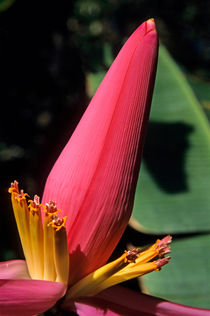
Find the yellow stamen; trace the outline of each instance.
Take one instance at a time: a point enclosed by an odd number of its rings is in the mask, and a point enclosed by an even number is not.
[[[9,193],[11,193],[11,199],[18,230],[21,242],[23,249],[24,255],[27,261],[28,268],[30,275],[33,270],[33,263],[32,258],[31,243],[29,229],[29,213],[27,204],[26,199],[27,194],[22,191],[19,193],[18,183],[19,182],[15,181],[11,184],[11,188],[9,188]]]
[[[109,287],[122,282],[128,280],[132,278],[138,277],[155,270],[159,270],[161,266],[169,262],[170,257],[165,258],[153,261],[150,261],[158,257],[162,258],[164,255],[170,251],[169,244],[171,241],[171,237],[167,235],[163,240],[159,240],[153,245],[144,251],[140,253],[140,249],[134,249],[130,251],[126,251],[121,257],[114,261],[105,265],[82,279],[70,288],[66,297],[66,299],[74,299],[83,296],[92,296],[100,292]]]
[[[66,217],[60,218],[56,215],[53,215],[52,220],[48,225],[50,225],[53,229],[54,237],[53,235],[54,241],[54,259],[56,274],[56,281],[59,282],[66,284],[68,283],[69,269],[69,256],[67,244],[67,238],[66,231],[65,227]]]
[[[51,217],[47,212],[44,217],[44,280],[55,281],[56,279],[56,273],[54,259],[54,232],[53,227],[49,226],[49,222],[51,221]]]
[[[62,218],[57,215],[60,211],[57,207],[56,202],[50,201],[45,205],[40,204],[39,197],[35,195],[34,200],[28,200],[29,206],[26,199],[27,194],[19,190],[17,181],[15,181],[9,190],[11,197],[14,213],[23,249],[31,278],[45,280],[60,282],[68,285],[69,273],[69,255],[67,243],[67,237],[65,225],[67,217]],[[170,257],[164,258],[164,255],[170,252],[170,247],[171,237],[167,236],[161,240],[157,240],[155,244],[141,252],[140,249],[134,249],[129,251],[125,251],[119,258],[101,267],[88,275],[69,288],[66,299],[73,299],[85,296],[92,296],[107,288],[116,284],[153,271],[158,270],[169,261]],[[42,226],[42,219],[41,212],[45,213],[43,217],[44,221]]]
[[[138,250],[136,251],[128,251],[130,252],[125,251],[125,253],[120,257],[114,261],[111,262],[103,266],[92,273],[91,273],[84,278],[82,279],[70,288],[68,293],[67,298],[74,298],[89,295],[94,292],[97,287],[107,279],[125,267],[130,263],[128,262],[133,262],[137,258]]]
[[[57,212],[60,211],[57,207],[55,202],[51,201],[45,205],[40,204],[39,197],[35,195],[34,200],[29,200],[27,205],[26,197],[28,196],[24,191],[19,192],[18,183],[16,180],[11,186],[9,190],[11,194],[11,198],[15,217],[22,245],[29,271],[31,278],[44,280],[61,282],[65,284],[68,284],[69,262],[69,255],[68,251],[66,229],[65,227],[66,217],[61,218],[57,216]],[[44,212],[44,225],[42,225],[42,221],[41,212]]]
[[[95,288],[94,287],[94,291],[91,294],[91,296],[96,294],[106,289],[107,288],[122,282],[127,281],[133,278],[139,277],[143,275],[151,272],[158,269],[156,268],[158,268],[155,262],[147,262],[149,263],[139,265],[139,266],[134,267],[131,269],[123,269],[123,272],[120,271],[104,281],[103,283],[99,284],[99,286]]]
[[[109,287],[114,285],[143,275],[159,269],[162,265],[168,263],[170,257],[164,258],[165,260],[162,259],[150,262],[157,257],[161,257],[170,252],[170,247],[168,246],[171,241],[171,236],[167,236],[161,240],[157,240],[155,244],[151,246],[139,254],[138,258],[133,263],[129,263],[127,266],[116,273],[108,279],[107,279],[96,288],[92,295],[94,295]]]
[[[30,209],[29,215],[30,231],[32,255],[32,259],[34,264],[32,278],[35,279],[43,279],[44,271],[44,262],[43,241],[43,232],[41,214],[41,207],[39,203],[39,199],[38,196],[34,196],[34,201],[29,200],[29,211]]]

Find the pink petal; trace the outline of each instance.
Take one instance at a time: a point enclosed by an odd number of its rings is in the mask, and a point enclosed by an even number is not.
[[[64,215],[68,215],[67,226],[69,246],[71,257],[71,276],[73,282],[97,268],[106,262],[120,238],[127,224],[131,214],[145,133],[152,95],[156,68],[158,40],[154,22],[150,20],[142,24],[130,37],[120,52],[97,91],[79,124],[54,166],[47,180],[43,198],[43,203],[51,199],[56,200],[59,208],[63,210]]]
[[[30,275],[29,277],[27,266],[25,261],[23,260],[10,260],[12,261],[0,262],[0,279],[30,279]]]
[[[0,280],[0,316],[28,316],[37,314],[45,311],[54,305],[65,293],[66,288],[64,284],[56,282],[45,281],[35,280],[27,280],[13,279],[8,280]]]
[[[74,303],[74,310],[81,316],[101,315],[111,316],[117,315],[130,316],[128,315],[137,316],[149,316],[153,315],[160,316],[205,316],[210,315],[210,310],[195,308],[166,301],[150,296],[138,293],[122,287],[116,287],[110,288],[95,297],[89,298]],[[67,305],[64,307],[70,309],[68,310],[73,310],[73,306]]]

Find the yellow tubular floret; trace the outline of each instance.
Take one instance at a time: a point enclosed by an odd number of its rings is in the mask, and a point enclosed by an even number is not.
[[[99,285],[100,284],[125,267],[131,262],[134,261],[137,256],[138,251],[134,250],[133,252],[129,252],[125,251],[125,253],[120,257],[114,261],[111,262],[103,266],[92,273],[91,273],[79,281],[69,289],[68,293],[67,298],[74,298],[84,296],[88,296],[92,294]]]
[[[39,196],[35,195],[33,200],[27,201],[26,197],[28,196],[23,190],[19,191],[18,182],[16,181],[10,186],[11,199],[15,217],[24,253],[31,278],[35,279],[53,281],[68,284],[69,276],[69,254],[67,242],[67,235],[65,225],[67,217],[59,217],[57,206],[55,201],[50,201],[44,205],[40,204]],[[66,295],[66,300],[70,300],[86,296],[92,296],[100,292],[109,287],[122,282],[145,274],[159,269],[169,261],[170,257],[163,258],[170,250],[171,236],[167,236],[161,240],[157,240],[155,244],[142,251],[135,249],[129,251],[125,251],[119,258],[101,267],[88,275],[70,287]]]
[[[34,266],[33,267],[33,273],[32,278],[35,279],[43,279],[44,273],[44,259],[43,238],[43,232],[41,214],[41,207],[39,203],[39,199],[38,196],[34,196],[34,201],[28,201],[30,202],[29,207],[30,212],[29,213],[30,233],[32,250],[32,258]]]
[[[54,259],[56,274],[56,281],[59,282],[66,284],[68,283],[69,269],[69,256],[67,244],[67,236],[65,226],[66,217],[62,218],[58,217],[57,215],[53,215],[52,220],[49,224],[53,229],[54,237],[53,236],[54,242]]]
[[[28,271],[29,269],[29,274],[31,275],[33,268],[32,254],[31,247],[31,243],[29,229],[29,212],[26,200],[26,195],[28,194],[23,193],[23,191],[19,192],[18,183],[17,181],[14,181],[9,189],[9,193],[11,193],[11,199],[15,218],[20,238],[23,249],[24,255],[27,261]]]
[[[124,254],[116,260],[104,266],[92,273],[87,276],[78,282],[70,288],[67,295],[67,299],[74,299],[83,296],[93,296],[107,288],[114,285],[133,278],[138,277],[151,272],[155,270],[159,270],[161,266],[169,262],[170,257],[163,258],[165,254],[170,252],[169,242],[171,242],[171,238],[172,237],[168,236],[163,239],[158,241],[153,245],[147,249],[145,251],[141,252],[137,249],[132,250]],[[153,260],[157,258],[159,260]]]
[[[44,205],[44,211],[43,209],[44,215],[44,280],[55,281],[56,281],[56,272],[54,258],[54,242],[55,244],[54,237],[54,231],[53,227],[48,224],[52,221],[52,216],[57,214],[58,211],[56,203],[53,201],[48,201],[50,202],[45,204],[47,205]]]
[[[119,271],[107,279],[96,288],[95,288],[93,294],[91,295],[95,295],[100,292],[109,287],[117,284],[143,275],[151,272],[155,270],[159,270],[161,266],[169,262],[170,256],[159,260],[150,261],[157,257],[161,258],[166,254],[170,252],[170,248],[169,245],[171,241],[171,236],[167,236],[161,240],[157,240],[157,242],[153,245],[140,253],[134,262],[130,263],[124,268]]]
[[[45,214],[44,219],[44,280],[55,281],[56,281],[56,273],[54,261],[54,229],[50,226],[49,225],[50,220],[51,222],[51,218],[49,214]]]
[[[138,266],[136,266],[131,269],[123,269],[122,273],[121,271],[120,271],[109,278],[107,279],[98,286],[99,287],[94,288],[94,291],[90,294],[92,295],[90,296],[95,295],[104,290],[107,288],[125,281],[127,281],[133,278],[139,277],[143,275],[151,272],[155,270],[157,270],[158,267],[156,263],[154,262],[147,262],[149,263],[142,264]]]
[[[26,195],[23,191],[19,192],[18,184],[16,180],[15,182],[11,184],[9,191],[11,195],[12,204],[17,225],[24,253],[31,278],[35,279],[61,282],[67,285],[68,281],[69,267],[69,255],[68,251],[66,229],[65,227],[66,217],[61,218],[57,216],[57,212],[60,211],[57,207],[55,201],[50,201],[45,205],[40,204],[39,198],[36,194],[33,200],[29,200],[27,204]],[[44,222],[42,225],[42,218],[41,213],[44,212]]]

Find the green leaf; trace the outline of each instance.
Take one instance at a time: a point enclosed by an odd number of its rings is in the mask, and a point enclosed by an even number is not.
[[[100,83],[103,79],[105,75],[105,73],[104,71],[100,71],[96,73],[89,73],[87,76],[87,93],[89,97],[92,97],[96,91]]]
[[[196,95],[196,96],[201,104],[205,113],[209,120],[210,120],[210,83],[194,76],[192,76],[188,75],[187,78],[189,83]]]
[[[16,1],[14,0],[0,0],[0,12],[5,11],[11,6],[12,6],[12,4]]]
[[[172,258],[170,262],[159,271],[146,275],[139,280],[145,292],[158,297],[182,304],[203,308],[210,308],[210,263],[209,256],[210,234],[203,235],[189,238],[183,238],[172,243],[171,247],[172,249]]]
[[[148,131],[141,170],[136,193],[133,214],[133,218],[131,222],[138,230],[151,233],[165,233],[198,232],[210,230],[210,196],[209,192],[210,184],[210,131],[208,122],[199,104],[185,78],[183,74],[174,62],[164,47],[160,48],[158,69],[155,89]]]
[[[101,70],[95,73],[88,73],[87,76],[87,88],[88,86],[87,92],[89,97],[92,97],[96,91],[98,87],[103,79],[106,73],[105,69],[103,70]],[[107,44],[106,43],[103,47],[103,54],[104,64],[106,68],[110,67],[113,61],[111,46]]]

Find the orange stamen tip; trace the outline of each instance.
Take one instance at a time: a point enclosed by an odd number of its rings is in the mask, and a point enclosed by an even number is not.
[[[29,200],[28,203],[29,201],[29,206],[28,206],[30,210],[30,211],[34,212],[38,212],[40,209],[42,205],[40,203],[40,197],[37,195],[35,195],[34,198],[34,200]]]
[[[168,256],[168,257],[163,258],[156,261],[155,262],[156,266],[157,264],[157,270],[160,270],[162,266],[163,266],[168,263],[171,258],[171,257]]]
[[[125,251],[126,255],[125,259],[124,260],[125,263],[129,262],[128,263],[134,262],[135,264],[135,261],[138,257],[140,252],[140,248],[136,248],[128,251]]]
[[[24,190],[21,190],[20,193],[16,194],[15,199],[19,201],[17,202],[23,201],[21,200],[26,200],[26,195],[28,197],[30,196],[26,193],[24,193]]]
[[[49,202],[45,204],[43,212],[47,213],[48,215],[48,213],[54,215],[52,214],[56,215],[58,211],[62,211],[61,210],[57,208],[57,205],[55,201],[50,200]]]
[[[26,200],[26,196],[30,196],[26,193],[24,193],[24,190],[19,191],[18,181],[17,183],[16,179],[13,183],[12,181],[10,188],[8,190],[9,193],[13,194],[13,195],[16,201],[17,200],[19,202],[23,201],[21,200]]]
[[[67,216],[66,216],[62,218],[60,218],[60,217],[56,215],[52,215],[51,219],[53,220],[47,225],[50,226],[51,226],[57,230],[55,231],[59,231],[62,227],[66,228],[65,227]]]
[[[10,188],[8,190],[9,193],[14,193],[19,194],[19,190],[18,183],[16,180],[13,182],[12,181]]]

